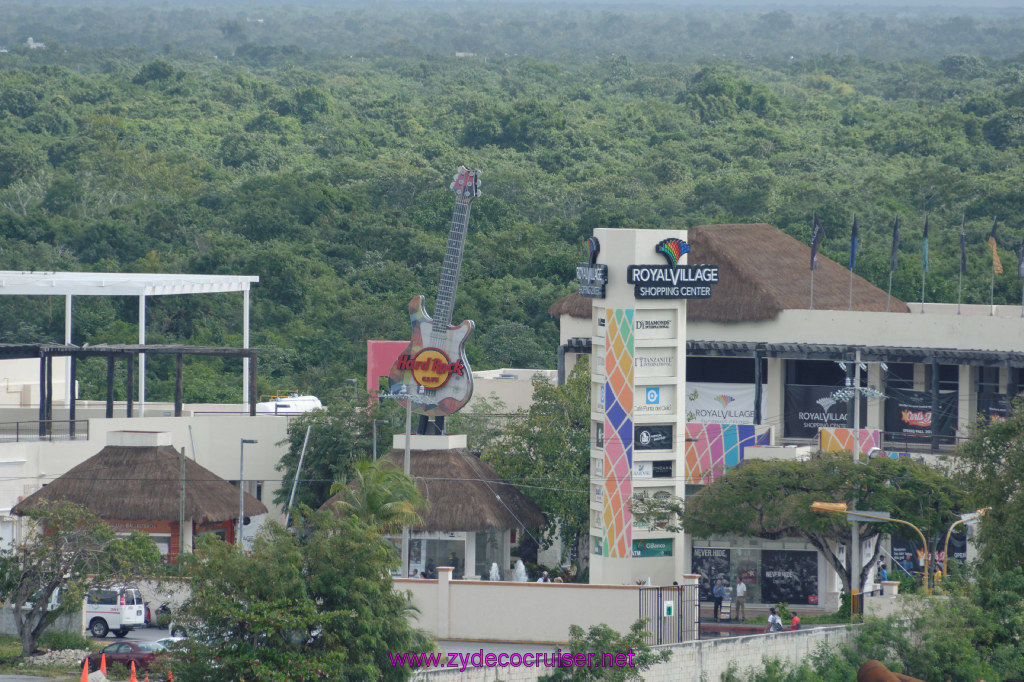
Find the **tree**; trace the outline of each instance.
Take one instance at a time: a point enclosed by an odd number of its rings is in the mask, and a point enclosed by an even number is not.
[[[396,551],[371,527],[353,516],[337,517],[328,512],[303,509],[301,530],[294,535],[275,523],[266,524],[249,555],[211,535],[198,539],[194,555],[186,558],[186,567],[192,578],[192,594],[181,609],[182,623],[193,632],[193,643],[181,653],[181,678],[228,682],[236,680],[395,680],[408,678],[412,670],[390,666],[388,652],[433,650],[429,639],[408,625],[407,616],[412,607],[409,595],[395,590],[390,573],[400,564]]]
[[[369,461],[365,460],[356,463],[352,478],[347,482],[336,482],[331,489],[332,493],[343,493],[335,503],[332,510],[339,515],[353,515],[382,534],[396,534],[405,526],[412,526],[422,522],[418,510],[425,509],[428,503],[420,493],[413,478],[406,475],[388,460]]]
[[[593,626],[586,631],[576,625],[570,626],[570,642],[567,655],[594,654],[594,661],[603,661],[602,655],[626,654],[629,665],[592,665],[560,668],[554,673],[538,678],[543,682],[583,682],[587,680],[601,680],[618,681],[644,679],[641,673],[657,663],[666,662],[671,658],[671,652],[666,649],[653,652],[646,640],[651,634],[647,629],[648,619],[641,619],[633,623],[628,634],[621,634],[604,624]]]
[[[289,449],[275,468],[283,473],[281,487],[275,490],[275,504],[287,504],[308,428],[310,433],[293,505],[304,504],[316,509],[331,496],[331,487],[336,481],[348,481],[358,460],[371,458],[373,445],[373,420],[385,416],[386,408],[375,406],[361,408],[342,398],[325,409],[308,412],[289,423],[288,434]],[[378,443],[390,443],[390,431],[385,427],[378,427]]]
[[[549,524],[544,530],[544,539],[550,543],[556,533],[560,535],[565,547],[575,551],[582,568],[588,556],[586,544],[589,540],[590,400],[590,379],[589,358],[581,357],[563,386],[555,386],[541,377],[534,380],[533,402],[529,409],[509,421],[499,438],[488,445],[482,456],[492,465],[497,473],[508,480],[538,505],[541,510],[557,520],[557,524]]]
[[[879,457],[857,464],[848,453],[832,454],[823,453],[806,462],[791,460],[747,460],[686,500],[680,526],[697,537],[732,534],[771,539],[800,536],[812,544],[840,576],[845,592],[850,593],[851,567],[840,561],[837,553],[838,545],[850,541],[850,524],[842,514],[813,512],[810,508],[813,501],[855,503],[860,510],[890,510],[892,517],[915,524],[933,542],[942,535],[964,505],[965,497],[961,488],[938,469],[908,457]],[[883,533],[906,533],[901,523],[863,523],[860,529],[861,540],[872,539]],[[881,546],[876,542],[874,553],[861,569],[861,585],[878,557]]]
[[[1005,569],[1024,563],[1024,498],[1021,491],[1024,486],[1024,402],[1018,399],[1014,403],[1006,421],[988,423],[983,420],[977,421],[972,437],[958,448],[955,454],[955,468],[958,478],[969,492],[971,504],[977,508],[992,507],[981,519],[979,534],[980,553],[985,560]]]
[[[24,512],[29,521],[28,539],[3,556],[3,575],[0,584],[4,598],[12,603],[15,622],[24,655],[32,654],[39,638],[60,614],[79,611],[85,594],[90,586],[114,576],[133,574],[148,562],[152,566],[154,544],[146,535],[115,542],[115,534],[107,523],[82,506],[65,501],[45,504]],[[51,599],[59,590],[59,608],[48,610]]]

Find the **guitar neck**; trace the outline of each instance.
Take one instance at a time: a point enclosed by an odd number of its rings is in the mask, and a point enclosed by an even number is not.
[[[433,317],[434,321],[432,340],[435,346],[444,339],[451,322],[452,314],[460,273],[466,236],[468,227],[471,203],[467,201],[457,201],[454,213],[439,285],[439,291]]]

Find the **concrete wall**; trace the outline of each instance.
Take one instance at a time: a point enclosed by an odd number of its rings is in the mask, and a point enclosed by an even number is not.
[[[603,623],[620,632],[626,631],[639,617],[639,586],[501,582],[450,580],[451,568],[438,567],[438,580],[395,579],[395,589],[410,591],[419,613],[413,624],[439,639],[550,643],[559,644],[569,641],[569,626],[575,624],[584,628]]]
[[[742,673],[751,667],[762,669],[762,660],[776,658],[796,665],[822,644],[834,646],[850,642],[854,633],[846,625],[805,629],[798,631],[698,641],[664,647],[672,652],[672,658],[666,663],[656,665],[644,672],[643,679],[647,682],[717,682],[731,664]],[[462,672],[458,670],[425,670],[415,675],[415,679],[437,682],[489,682],[500,680],[507,682],[530,682],[551,671],[543,667],[521,667],[474,667]],[[481,647],[488,652],[486,644]]]
[[[47,632],[71,633],[85,636],[84,611],[78,611],[77,613],[63,614],[48,628]],[[14,616],[13,607],[7,603],[0,607],[0,635],[18,637]]]

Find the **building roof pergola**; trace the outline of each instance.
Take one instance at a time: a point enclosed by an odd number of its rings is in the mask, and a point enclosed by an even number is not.
[[[243,292],[243,349],[249,349],[249,318],[250,306],[249,293],[251,285],[259,281],[259,276],[148,273],[39,272],[33,271],[0,271],[0,296],[65,296],[65,345],[70,346],[73,340],[72,329],[72,300],[74,296],[136,296],[139,300],[139,344],[143,349],[135,352],[139,358],[139,405],[145,406],[145,354],[154,347],[146,347],[146,297],[151,296]],[[243,355],[243,403],[250,403],[249,359]],[[69,401],[71,384],[69,375],[67,385]],[[54,353],[68,356],[72,353]]]

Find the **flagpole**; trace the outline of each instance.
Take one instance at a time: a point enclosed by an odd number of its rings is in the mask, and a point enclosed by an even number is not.
[[[890,270],[889,277],[888,292],[887,305],[886,312],[890,312],[891,294],[891,290],[893,274],[892,270]]]
[[[810,273],[810,310],[814,310],[814,306],[813,302],[814,298],[814,270],[812,269]]]
[[[962,268],[959,274],[958,293],[958,309],[957,314],[960,315],[961,313],[962,291],[962,285],[963,273]]]
[[[850,276],[849,299],[849,305],[848,310],[852,311],[852,300],[853,296],[852,292],[853,286],[853,271],[851,268],[850,272]]]
[[[990,287],[990,316],[994,316],[994,278],[995,272],[993,267],[991,276]]]
[[[924,310],[923,303],[924,305],[925,284],[926,272],[923,272],[922,275],[921,298],[921,314],[924,314]]]
[[[961,257],[960,262],[958,284],[958,307],[957,314],[961,315],[962,287],[962,281],[964,272],[966,267],[965,236],[965,214],[962,214],[962,218],[960,240]]]

